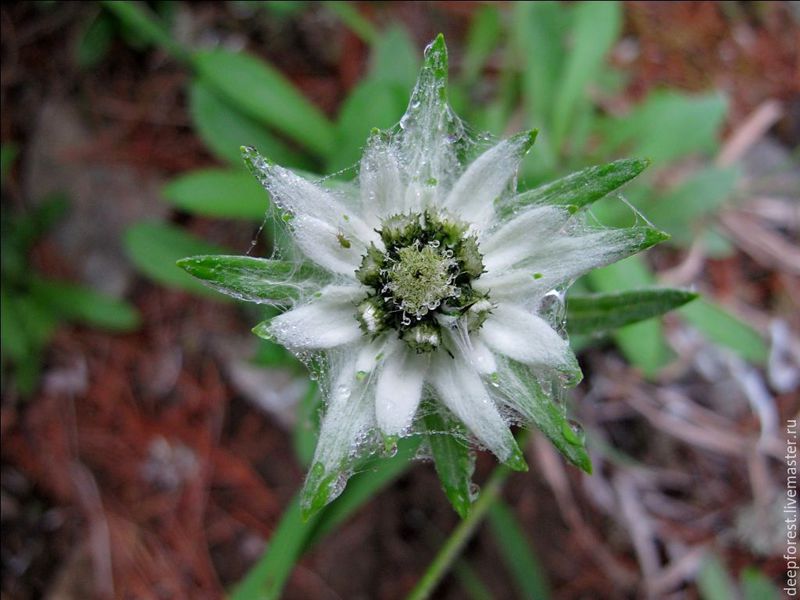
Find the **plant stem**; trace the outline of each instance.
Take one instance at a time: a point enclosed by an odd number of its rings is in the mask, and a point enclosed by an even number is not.
[[[500,464],[494,471],[485,485],[467,517],[457,526],[427,569],[418,583],[405,600],[427,600],[457,559],[466,544],[475,532],[487,514],[488,510],[499,496],[505,481],[512,472],[508,467]],[[523,431],[518,438],[519,445],[522,449],[527,439],[527,431]]]

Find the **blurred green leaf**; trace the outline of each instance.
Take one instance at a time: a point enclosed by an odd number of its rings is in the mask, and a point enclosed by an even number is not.
[[[491,54],[497,45],[502,35],[502,28],[500,14],[496,6],[486,5],[477,10],[472,17],[463,54],[461,74],[463,80],[469,83],[477,79]]]
[[[559,149],[567,135],[577,109],[580,103],[586,101],[586,89],[602,67],[607,53],[619,35],[622,23],[622,8],[617,2],[605,1],[589,1],[576,4],[572,34],[572,47],[567,53],[553,107],[553,119],[552,132],[554,149]],[[645,156],[648,154],[636,153]]]
[[[494,596],[488,589],[464,558],[455,562],[453,566],[453,570],[454,574],[458,579],[467,596],[471,600],[494,600]]]
[[[520,60],[523,67],[522,78],[524,97],[524,104],[528,114],[530,124],[543,130],[543,134],[552,133],[552,110],[558,84],[563,76],[562,64],[565,57],[563,38],[567,23],[566,12],[561,3],[552,1],[514,3],[512,29]]]
[[[321,156],[326,156],[334,150],[335,134],[334,127],[321,111],[309,101],[285,76],[270,65],[250,55],[222,50],[198,51],[193,60],[196,69],[206,83],[211,86],[232,105],[258,121],[281,132]]]
[[[334,14],[353,32],[363,41],[368,44],[375,44],[380,38],[380,34],[372,23],[361,14],[356,4],[350,2],[338,1],[329,1],[324,3],[325,7]]]
[[[124,243],[127,254],[139,271],[157,282],[169,287],[180,289],[220,300],[224,298],[178,267],[175,262],[187,256],[210,254],[223,254],[225,250],[201,240],[181,229],[171,225],[152,222],[141,222],[130,227],[125,233]]]
[[[19,148],[17,144],[11,143],[5,143],[0,146],[0,186],[4,186],[8,175],[19,153]]]
[[[652,319],[623,327],[614,332],[614,339],[630,363],[641,369],[646,376],[652,377],[670,360],[672,355],[664,340],[662,326],[659,320]],[[596,291],[609,293],[652,286],[655,282],[652,274],[641,256],[633,256],[608,266],[591,272],[586,276],[591,286]]]
[[[712,342],[729,348],[747,360],[760,365],[765,364],[769,353],[767,346],[762,337],[757,331],[719,306],[705,299],[702,299],[680,309],[682,316]]]
[[[243,301],[276,304],[289,304],[299,299],[302,295],[320,287],[321,272],[315,267],[311,265],[245,256],[213,255],[183,257],[176,263],[179,267],[217,291]]]
[[[265,156],[277,163],[285,166],[306,169],[311,168],[310,162],[264,128],[260,123],[240,112],[214,92],[212,88],[200,78],[193,80],[190,89],[190,111],[196,130],[208,148],[219,158],[237,166],[242,164],[240,149],[242,145],[254,146]]]
[[[144,3],[118,0],[104,0],[101,4],[119,20],[124,27],[128,28],[145,43],[159,45],[167,51],[175,58],[183,62],[189,62],[190,56],[186,49],[173,40],[173,36],[148,7]]]
[[[383,129],[388,128],[398,122],[406,107],[407,92],[395,85],[382,81],[368,81],[358,85],[345,100],[340,112],[336,130],[336,152],[331,154],[327,167],[328,172],[335,172],[358,163],[370,131],[375,127]]]
[[[626,325],[661,315],[687,303],[698,297],[696,293],[684,290],[660,288],[624,291],[602,294],[578,295],[569,294],[567,302],[567,324],[570,334],[589,334],[607,331]]]
[[[740,577],[744,600],[780,600],[781,596],[781,592],[775,584],[764,574],[754,567],[748,567],[741,572]]]
[[[459,424],[452,418],[443,416],[436,406],[428,406],[429,411],[424,418],[424,424],[427,440],[430,446],[434,463],[442,488],[453,507],[462,519],[468,516],[472,503],[472,475],[474,471],[475,457],[468,444],[465,440],[456,439],[451,433],[454,429],[459,430]]]
[[[383,82],[396,85],[403,100],[404,108],[407,103],[416,80],[420,65],[420,56],[415,44],[404,27],[392,25],[382,32],[373,45],[370,57],[369,80]]]
[[[672,243],[685,246],[690,244],[702,224],[702,220],[715,211],[731,196],[739,176],[739,169],[731,168],[724,169],[712,166],[695,172],[689,179],[657,200],[640,206],[649,220],[672,235]]]
[[[114,37],[114,25],[107,13],[102,12],[93,19],[79,37],[75,52],[75,61],[80,68],[87,69],[92,67],[99,63],[107,54]]]
[[[260,221],[267,215],[269,207],[269,198],[263,187],[246,171],[231,171],[219,169],[197,170],[174,179],[164,186],[162,190],[164,197],[177,207],[191,213],[206,216],[253,220]]]
[[[713,555],[709,555],[705,559],[699,572],[697,582],[701,598],[704,600],[729,600],[737,597],[735,586],[730,576],[725,568],[717,557]]]
[[[15,361],[23,361],[30,352],[30,343],[26,334],[18,308],[19,300],[18,296],[10,294],[6,289],[1,289],[0,294],[0,341],[4,355],[8,356]]]
[[[545,573],[529,542],[524,534],[524,529],[509,506],[499,499],[489,507],[488,520],[499,551],[519,593],[521,598],[532,600],[547,600],[550,596],[549,587]]]
[[[94,291],[86,287],[68,283],[35,278],[30,281],[31,293],[42,303],[67,320],[114,331],[129,331],[137,328],[141,320],[138,311],[128,303]]]
[[[623,185],[641,173],[651,163],[644,159],[621,159],[608,164],[589,167],[523,193],[500,201],[497,206],[500,216],[507,216],[527,206],[544,203],[580,208],[588,205],[602,198]]]
[[[666,163],[693,153],[711,152],[717,147],[719,131],[727,110],[727,100],[719,93],[693,96],[673,91],[652,92],[645,101],[626,116],[615,119],[606,124],[606,141],[604,148],[606,153],[612,153],[624,146],[633,154],[647,157],[660,166]]]

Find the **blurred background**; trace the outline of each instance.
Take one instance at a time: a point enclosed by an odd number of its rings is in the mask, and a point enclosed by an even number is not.
[[[281,349],[249,334],[264,310],[229,302],[186,277],[173,263],[186,255],[222,252],[267,256],[280,244],[266,214],[267,196],[244,171],[237,148],[249,143],[279,163],[313,173],[351,178],[369,129],[393,125],[403,113],[425,44],[443,31],[450,51],[451,103],[472,126],[502,136],[535,126],[541,133],[520,174],[520,187],[531,187],[576,169],[626,156],[650,157],[654,165],[619,195],[600,202],[592,212],[603,224],[627,224],[643,215],[673,236],[669,243],[577,282],[581,291],[607,291],[658,284],[698,289],[704,296],[675,313],[591,338],[573,336],[586,377],[569,399],[569,411],[583,424],[596,472],[583,476],[538,437],[526,448],[532,471],[514,476],[434,598],[779,598],[785,579],[786,423],[800,410],[800,204],[800,11],[794,2],[627,2],[623,3],[383,2],[76,3],[6,2],[0,8],[2,44],[2,598],[220,598],[271,548],[288,598],[402,598],[410,591],[458,521],[429,463],[397,461],[359,475],[312,534],[277,527],[300,485],[313,447],[319,401],[301,366]],[[475,480],[484,482],[496,461],[480,453]]]

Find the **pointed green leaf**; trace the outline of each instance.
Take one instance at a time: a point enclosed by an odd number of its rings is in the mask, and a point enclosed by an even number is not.
[[[311,265],[245,256],[212,255],[183,258],[177,261],[176,265],[215,290],[243,301],[284,305],[290,304],[305,295],[319,289],[322,275],[320,271]]]
[[[651,319],[622,327],[614,332],[614,339],[629,362],[642,370],[648,377],[653,376],[668,362],[672,355],[664,339],[662,324],[659,320]],[[624,260],[589,273],[586,277],[595,291],[613,293],[622,290],[637,289],[654,285],[655,279],[644,260],[639,256],[632,256]]]
[[[456,438],[450,433],[455,427],[459,427],[455,420],[442,414],[435,406],[429,406],[429,412],[425,416],[423,420],[427,440],[430,446],[435,467],[442,487],[453,507],[462,519],[467,517],[472,503],[472,494],[471,490],[475,459],[474,454],[467,443]]]
[[[658,316],[685,304],[698,297],[698,294],[686,290],[670,289],[643,289],[601,294],[579,295],[569,295],[567,302],[567,324],[570,334],[591,334],[610,330],[633,323]]]
[[[254,119],[285,134],[320,156],[327,156],[334,148],[335,139],[333,126],[321,111],[303,96],[285,76],[270,65],[250,55],[222,50],[197,52],[194,57],[194,65],[204,82],[211,86],[229,103]]]
[[[744,358],[756,364],[762,365],[766,363],[769,352],[768,348],[761,335],[752,327],[714,303],[702,299],[680,309],[681,315],[711,341],[732,350]]]
[[[162,195],[176,207],[191,213],[206,216],[261,221],[267,213],[269,206],[269,198],[257,180],[245,171],[233,171],[218,169],[192,171],[173,180],[162,187]]]
[[[528,206],[543,203],[581,208],[595,202],[623,185],[641,173],[651,162],[646,159],[622,159],[603,165],[593,166],[576,172],[559,179],[505,200],[497,205],[500,216],[511,216],[516,211]]]
[[[522,413],[526,419],[533,422],[568,460],[586,472],[591,474],[592,468],[591,462],[585,447],[585,439],[581,431],[568,421],[563,407],[546,390],[544,385],[526,365],[509,360],[498,372],[499,393],[512,393],[515,397],[508,402]]]
[[[525,534],[525,529],[517,519],[510,507],[500,499],[489,507],[488,519],[497,547],[521,597],[530,600],[547,600],[550,596],[549,587],[544,569],[535,554]]]
[[[202,295],[219,299],[224,299],[178,267],[175,261],[190,255],[222,254],[224,249],[210,244],[175,226],[152,222],[141,222],[130,227],[125,233],[124,243],[127,254],[139,271],[157,282],[169,287],[185,290]]]
[[[84,286],[63,282],[35,278],[30,281],[30,292],[41,302],[65,319],[95,327],[116,331],[129,331],[137,328],[141,320],[138,311],[127,302],[102,294]]]
[[[262,154],[270,157],[278,163],[288,167],[308,169],[312,166],[310,162],[296,151],[292,150],[282,141],[271,133],[258,122],[235,108],[231,103],[226,101],[208,84],[198,77],[192,83],[190,89],[190,111],[195,129],[209,149],[218,157],[236,167],[241,165],[240,146],[245,145],[256,147]]]

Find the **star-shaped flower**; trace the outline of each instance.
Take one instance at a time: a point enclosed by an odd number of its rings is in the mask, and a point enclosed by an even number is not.
[[[612,230],[589,225],[581,206],[632,178],[646,166],[645,161],[626,161],[582,172],[539,188],[517,194],[515,176],[521,160],[534,142],[535,132],[523,133],[495,144],[489,136],[472,134],[447,105],[447,52],[441,35],[426,49],[424,63],[405,116],[393,130],[375,132],[368,138],[356,185],[317,183],[274,164],[251,148],[243,148],[244,160],[279,208],[303,260],[286,261],[236,257],[197,257],[180,262],[185,269],[224,292],[245,300],[291,307],[285,312],[253,330],[289,348],[318,374],[327,403],[314,458],[302,498],[307,513],[317,509],[339,495],[358,458],[416,432],[474,439],[512,469],[526,470],[526,463],[508,424],[534,422],[572,462],[589,471],[590,465],[581,439],[571,428],[558,398],[561,389],[577,383],[582,376],[563,329],[563,292],[583,273],[649,247],[666,237],[648,225]]]

